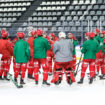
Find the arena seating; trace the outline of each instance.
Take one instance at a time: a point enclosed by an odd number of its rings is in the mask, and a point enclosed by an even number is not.
[[[42,2],[38,5],[36,3],[35,8],[32,12],[32,15],[28,15],[27,13],[27,20],[21,21],[22,25],[20,25],[16,31],[21,31],[30,26],[32,26],[36,29],[42,29],[47,32],[49,33],[51,32],[55,32],[56,34],[60,31],[65,31],[66,33],[70,32],[74,33],[74,35],[81,39],[82,36],[84,32],[88,31],[92,31],[97,27],[101,29],[104,29],[105,27],[105,0],[38,0]],[[17,22],[24,14],[28,9],[29,7],[34,6],[32,3],[32,2],[36,0],[1,0],[0,3],[0,28],[11,28],[11,24],[17,23],[18,24]],[[37,9],[36,7],[37,5]]]
[[[19,18],[19,17],[23,16],[22,15],[27,9],[31,4],[31,2],[34,0],[0,0],[0,28],[10,28],[12,24],[16,22]]]

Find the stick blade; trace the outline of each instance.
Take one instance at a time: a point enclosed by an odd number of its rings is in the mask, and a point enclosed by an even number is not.
[[[19,85],[21,86],[16,87],[20,89],[21,88],[23,88],[23,85]]]

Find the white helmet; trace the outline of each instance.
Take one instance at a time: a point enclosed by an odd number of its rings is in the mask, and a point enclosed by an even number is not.
[[[63,32],[61,32],[58,34],[59,38],[66,38],[66,34]]]

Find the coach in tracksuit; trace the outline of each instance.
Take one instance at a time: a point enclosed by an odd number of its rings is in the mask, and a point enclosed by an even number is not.
[[[64,70],[64,71],[66,75],[66,77],[67,83],[71,85],[73,81],[74,83],[75,81],[74,76],[72,72],[72,64],[73,56],[72,58],[73,47],[73,43],[68,39],[66,39],[66,34],[64,32],[60,32],[59,34],[59,38],[60,40],[55,42],[53,48],[53,52],[55,55],[55,65],[56,71],[55,69],[55,74],[54,78],[55,76],[55,82],[53,82],[57,85],[59,85],[61,82],[62,78],[61,78],[63,70]]]

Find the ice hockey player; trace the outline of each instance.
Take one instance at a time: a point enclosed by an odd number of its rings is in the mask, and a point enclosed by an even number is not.
[[[104,73],[103,77],[105,80],[105,37],[104,35],[103,46],[104,58],[104,63],[103,68],[104,66],[103,70],[104,68]]]
[[[14,79],[16,83],[17,81],[17,79],[20,71],[21,69],[21,77],[20,84],[26,84],[24,82],[25,74],[27,67],[27,63],[29,59],[30,61],[30,51],[29,44],[25,41],[24,40],[25,34],[22,32],[18,32],[17,34],[19,39],[15,44],[13,52],[15,59],[16,59],[15,70]]]
[[[36,39],[35,38],[33,43],[34,45],[34,52],[33,56],[34,60],[34,70],[35,84],[38,85],[39,75],[38,73],[41,66],[42,66],[44,72],[43,73],[43,84],[46,85],[51,85],[47,82],[48,78],[48,66],[46,56],[47,58],[47,51],[50,50],[51,47],[50,44],[47,39],[43,38],[43,37],[42,33],[43,35],[43,31],[39,29],[38,31],[37,29],[37,33],[38,37]]]
[[[2,28],[1,31],[1,36],[6,30]]]
[[[75,64],[76,66],[76,53],[75,49],[78,44],[78,40],[74,37],[72,33],[68,33],[68,37],[73,43],[74,50],[73,51],[73,63],[72,61],[73,65],[73,70],[77,69],[76,68]]]
[[[56,37],[54,33],[50,33],[49,37],[49,41],[51,46],[51,49],[47,51],[47,59],[49,71],[49,75],[52,75],[53,67],[52,68],[52,63],[54,63],[54,58],[53,47],[54,43],[58,40],[54,38]]]
[[[104,45],[105,33],[105,31],[102,31],[100,35],[100,41],[99,50],[99,54],[98,58],[99,58],[97,62],[97,76],[99,73],[100,68],[101,70],[101,74],[103,75],[99,76],[101,80],[102,78],[103,80],[103,78],[105,74],[104,67],[104,62],[105,58],[103,57],[105,57],[104,52],[104,47],[105,49]]]
[[[96,39],[99,43],[100,41],[100,31],[97,27],[95,31],[95,35],[94,39]]]
[[[85,39],[88,40],[89,40],[89,38],[90,32],[86,32],[85,35]]]
[[[9,81],[8,77],[7,79],[7,74],[9,71],[10,65],[11,59],[10,61],[12,54],[13,56],[13,51],[11,42],[10,41],[9,39],[8,41],[8,32],[6,31],[2,31],[1,29],[2,33],[1,31],[2,37],[0,40],[0,54],[2,54],[1,62],[0,69],[0,78],[2,81],[4,75],[4,79]]]
[[[99,51],[96,55],[96,72],[97,70],[96,75],[98,75],[99,67],[99,61],[100,57],[100,53]],[[97,29],[95,31],[95,38],[93,39],[98,40],[96,41],[100,44],[101,37],[100,36],[100,31],[101,30]]]
[[[46,38],[49,42],[50,39],[48,35],[44,30],[42,34],[43,36],[43,38]]]
[[[12,41],[12,46],[14,50],[15,43],[19,40],[18,39],[17,35]],[[16,61],[14,55],[13,58],[13,68],[15,74],[15,69]]]
[[[31,31],[30,36],[27,41],[30,47],[30,50],[31,58],[28,63],[27,68],[28,66],[28,78],[33,79],[34,79],[33,75],[34,65],[33,61],[34,63],[33,58],[34,47],[33,42],[36,37],[37,32],[35,31]]]
[[[61,78],[63,71],[63,69],[66,75],[66,77],[67,83],[71,85],[74,81],[75,83],[74,73],[73,75],[72,68],[72,64],[73,56],[72,58],[73,47],[73,43],[68,39],[64,39],[66,38],[66,34],[64,32],[60,32],[58,36],[59,36],[59,41],[57,41],[55,42],[53,47],[53,51],[55,55],[55,72],[54,76],[55,74],[55,79],[54,83],[57,85],[59,85],[61,82],[62,78]]]
[[[89,65],[90,75],[90,79],[89,84],[92,84],[94,76],[95,76],[95,66],[96,54],[98,51],[99,46],[98,42],[94,39],[95,35],[95,34],[91,32],[89,36],[90,38],[90,39],[84,42],[82,48],[81,52],[84,54],[83,62],[81,68],[82,66],[81,73],[81,78],[79,82],[78,83],[78,84],[82,84],[84,79],[86,70],[88,67]]]

